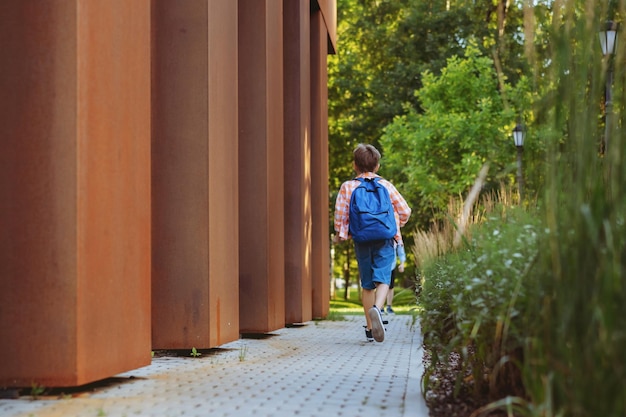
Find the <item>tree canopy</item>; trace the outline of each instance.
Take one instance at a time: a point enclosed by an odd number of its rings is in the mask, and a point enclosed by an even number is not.
[[[416,94],[421,104],[421,113],[412,109],[406,114],[398,117],[385,128],[380,143],[386,154],[386,163],[390,167],[385,173],[400,180],[398,186],[407,199],[412,202],[417,218],[430,221],[434,213],[445,213],[450,197],[462,195],[471,188],[483,164],[490,164],[491,178],[501,179],[511,158],[513,146],[509,138],[515,119],[514,111],[505,104],[499,92],[493,61],[489,58],[479,56],[479,50],[469,45],[465,57],[451,57],[439,77],[426,70],[422,76],[423,86]]]
[[[446,205],[449,198],[466,192],[483,163],[490,162],[492,176],[502,175],[514,161],[514,148],[507,142],[512,128],[522,116],[521,105],[529,105],[528,89],[531,83],[522,76],[528,61],[524,58],[524,11],[520,3],[503,0],[477,2],[466,0],[433,1],[423,0],[338,0],[338,54],[329,60],[329,78],[330,191],[335,193],[341,182],[352,176],[351,153],[357,143],[364,142],[376,145],[384,156],[380,174],[395,182],[416,210],[411,223],[427,226]],[[540,36],[532,33],[540,51],[542,46]],[[552,2],[537,1],[536,10]]]

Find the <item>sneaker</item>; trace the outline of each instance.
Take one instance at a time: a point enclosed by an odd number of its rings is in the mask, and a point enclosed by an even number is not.
[[[365,329],[365,333],[367,342],[373,342],[374,340],[373,336],[372,335],[372,331],[367,329]]]
[[[387,306],[386,309],[386,313],[392,315],[396,314],[395,313],[391,306]]]
[[[371,329],[374,340],[378,342],[383,342],[385,334],[385,330],[382,318],[381,313],[377,306],[373,306],[373,307],[369,309],[368,314],[370,319],[372,323],[372,329]]]

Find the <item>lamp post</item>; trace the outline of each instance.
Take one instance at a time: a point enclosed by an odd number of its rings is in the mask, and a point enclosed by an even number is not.
[[[514,143],[517,149],[517,177],[518,189],[520,197],[520,202],[523,201],[523,186],[522,163],[522,158],[525,135],[525,132],[523,128],[520,124],[517,124],[513,130],[513,135]]]
[[[608,152],[608,146],[612,120],[612,94],[613,72],[611,58],[615,51],[615,47],[617,42],[617,24],[612,21],[607,21],[604,30],[599,32],[599,36],[603,55],[607,61],[607,72],[605,92],[605,124],[604,147],[604,153]]]

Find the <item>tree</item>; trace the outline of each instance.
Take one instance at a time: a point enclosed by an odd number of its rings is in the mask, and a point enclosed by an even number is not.
[[[380,139],[386,126],[395,119],[411,112],[422,113],[421,102],[414,93],[423,86],[422,73],[438,75],[450,56],[462,56],[471,39],[476,39],[475,46],[486,56],[492,56],[497,81],[517,82],[524,68],[522,36],[523,11],[517,4],[502,0],[490,2],[476,2],[468,0],[450,0],[446,2],[435,0],[338,0],[338,54],[329,59],[329,94],[330,190],[337,190],[341,182],[353,175],[351,167],[351,153],[358,142],[371,143],[380,148]],[[381,149],[385,168],[390,166],[385,149]],[[391,176],[394,183],[401,179]],[[390,171],[381,171],[389,177]]]
[[[512,150],[511,131],[516,122],[516,112],[502,98],[501,89],[513,92],[512,97],[519,97],[520,93],[512,89],[508,84],[500,85],[492,59],[481,55],[477,47],[471,44],[466,48],[465,57],[451,57],[439,76],[427,71],[422,74],[423,86],[416,94],[420,101],[422,113],[410,109],[406,115],[399,116],[385,128],[381,143],[386,155],[386,175],[398,179],[398,188],[414,208],[413,223],[426,228],[431,221],[445,215],[450,198],[464,195],[471,187],[485,162],[491,166],[486,188],[498,187],[501,181],[512,181],[513,177],[510,169]],[[527,88],[525,83],[519,82],[519,88]]]
[[[525,55],[532,53],[531,65],[544,65],[548,47],[545,30],[551,23],[544,12],[551,7],[552,0],[538,0],[532,5],[504,0],[477,2],[470,0],[338,0],[338,54],[329,58],[329,126],[331,203],[328,211],[331,219],[337,190],[342,182],[354,175],[351,165],[352,151],[358,142],[371,143],[378,147],[383,155],[381,174],[396,184],[416,206],[407,230],[411,230],[416,224],[427,225],[433,220],[433,207],[444,207],[450,198],[459,194],[445,195],[451,190],[460,190],[468,181],[470,171],[487,156],[484,149],[477,155],[465,152],[468,144],[459,141],[442,155],[454,159],[463,155],[450,182],[437,183],[446,176],[421,173],[427,187],[423,192],[414,187],[402,186],[404,182],[415,185],[418,171],[405,172],[404,168],[408,162],[401,152],[414,146],[402,130],[411,131],[410,123],[424,111],[422,102],[416,93],[424,86],[423,73],[437,78],[452,56],[464,56],[465,50],[472,41],[479,57],[490,58],[492,83],[487,101],[474,100],[475,105],[493,106],[493,87],[500,96],[503,107],[511,101],[510,111],[518,113],[514,116],[524,119],[531,111],[529,106],[515,104],[522,101],[529,102],[528,91],[522,91],[515,97],[506,97],[515,93],[506,89],[505,84],[530,85],[523,76],[528,65]],[[500,146],[509,146],[509,156],[514,155],[514,149],[503,141],[515,121],[513,115],[499,129]],[[448,133],[456,135],[467,134],[467,129],[450,116]],[[383,132],[388,136],[406,137],[381,146]],[[503,158],[491,172],[501,172],[507,162]],[[494,131],[469,131],[473,135],[492,136]],[[441,169],[446,160],[433,161],[433,167]],[[534,19],[538,22],[525,31],[523,25]],[[455,138],[438,132],[441,141]],[[535,91],[541,79],[534,78],[532,86]],[[475,120],[483,115],[476,113],[472,125],[481,123]],[[430,129],[437,127],[432,116]],[[405,120],[404,125],[393,120]]]

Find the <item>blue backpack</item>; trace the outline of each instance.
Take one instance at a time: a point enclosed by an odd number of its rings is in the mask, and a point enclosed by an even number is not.
[[[350,200],[349,221],[349,230],[354,241],[359,243],[380,240],[391,239],[396,235],[397,229],[393,206],[387,189],[379,183],[379,177],[374,178],[355,178],[361,182],[353,192]]]

